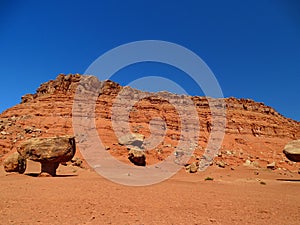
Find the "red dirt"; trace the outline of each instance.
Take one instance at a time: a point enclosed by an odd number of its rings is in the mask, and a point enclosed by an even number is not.
[[[142,187],[130,187],[112,183],[94,172],[70,166],[60,166],[58,171],[59,177],[42,178],[30,176],[30,173],[39,173],[39,164],[30,162],[25,175],[13,174],[5,174],[2,167],[0,173],[0,224],[7,224],[295,224],[299,224],[300,218],[300,175],[289,172],[282,176],[277,172],[261,169],[258,175],[253,174],[257,169],[240,166],[234,170],[211,167],[206,171],[198,174],[188,174],[184,171],[181,171],[173,177],[159,184]],[[205,181],[205,177],[213,177],[214,181]],[[287,180],[278,181],[279,178]],[[260,183],[265,181],[265,185]]]

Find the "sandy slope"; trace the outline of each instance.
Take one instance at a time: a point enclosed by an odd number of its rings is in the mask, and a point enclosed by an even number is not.
[[[32,176],[39,171],[39,165],[30,161],[25,175],[13,174],[6,174],[1,165],[0,178],[0,224],[7,224],[299,224],[300,218],[300,174],[287,172],[280,175],[278,171],[272,171],[260,169],[258,176],[253,173],[258,170],[249,167],[239,166],[234,170],[211,167],[204,172],[196,174],[188,174],[183,170],[167,181],[154,185],[143,187],[132,187],[124,186],[110,182],[91,170],[68,166],[60,166],[58,172],[60,176],[52,178],[41,178]],[[214,177],[213,181],[204,181],[207,176]],[[265,182],[265,185],[261,184],[261,180]]]

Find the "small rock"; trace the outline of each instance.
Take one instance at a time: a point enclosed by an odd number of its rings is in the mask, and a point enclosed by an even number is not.
[[[217,161],[219,162],[216,162],[216,165],[222,168],[225,168],[225,163],[221,161]]]
[[[16,121],[17,120],[16,116],[13,116],[9,119],[12,121]]]
[[[28,127],[24,129],[25,133],[29,134],[32,133],[34,128]]]
[[[134,164],[138,166],[145,166],[146,164],[146,157],[144,151],[138,148],[133,148],[132,150],[131,148],[128,154],[128,159]]]
[[[7,158],[5,159],[3,163],[5,171],[8,172],[17,172],[21,174],[23,174],[25,172],[26,168],[26,159],[23,157],[17,152],[15,152]]]
[[[198,171],[199,165],[197,162],[194,162],[190,164],[185,166],[186,172],[192,173],[196,173]]]
[[[110,150],[110,147],[109,146],[105,146],[105,150]]]
[[[73,166],[81,167],[83,162],[80,158],[76,157],[77,158],[73,158],[71,161]]]
[[[267,168],[270,169],[274,170],[276,168],[276,164],[277,163],[273,162],[269,164],[267,164]]]
[[[184,151],[180,150],[176,150],[174,153],[174,154],[176,158],[180,158],[180,157],[184,156]]]
[[[255,175],[259,175],[259,172],[257,171],[254,172]]]
[[[251,162],[248,158],[243,165],[246,166],[250,166],[251,164]]]
[[[232,152],[227,150],[226,153],[226,155],[230,156],[234,154]]]

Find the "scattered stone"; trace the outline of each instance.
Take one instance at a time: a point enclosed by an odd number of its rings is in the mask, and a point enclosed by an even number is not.
[[[233,152],[232,152],[228,150],[226,151],[226,155],[230,156],[233,155]]]
[[[16,121],[17,120],[16,116],[11,116],[13,117],[9,118],[11,121]]]
[[[32,134],[32,136],[36,136],[37,135],[32,133],[35,133],[40,134],[43,132],[41,131],[43,130],[32,127],[28,127],[24,129],[25,133],[28,134]]]
[[[186,165],[185,168],[186,172],[192,173],[196,173],[198,170],[199,166],[198,162],[193,162],[193,163]]]
[[[110,150],[110,147],[109,146],[105,146],[105,150]]]
[[[21,174],[23,174],[25,172],[26,168],[26,159],[23,157],[17,152],[14,153],[5,159],[3,163],[5,171],[8,172],[17,172]]]
[[[288,159],[294,162],[300,162],[300,140],[295,140],[290,142],[286,145],[285,146],[283,152]]]
[[[217,160],[216,165],[221,168],[225,168],[225,164],[226,165],[223,161],[218,161]]]
[[[32,133],[34,128],[28,127],[24,129],[25,133],[30,134]]]
[[[267,168],[270,169],[274,170],[275,168],[276,170],[276,164],[277,163],[273,162],[269,164],[267,164]]]
[[[259,172],[258,171],[254,171],[255,176],[256,175],[259,175]]]
[[[56,170],[61,162],[65,162],[70,161],[73,157],[75,153],[76,149],[75,144],[75,138],[72,136],[60,136],[62,137],[42,138],[32,138],[25,141],[18,147],[18,151],[24,158],[39,162],[41,163],[41,176],[45,174],[51,176],[56,176]]]
[[[145,166],[146,164],[146,156],[143,150],[142,150],[138,148],[133,148],[132,150],[131,148],[128,154],[128,158],[134,165],[141,166]]]
[[[243,165],[246,166],[250,166],[251,164],[251,162],[248,158]]]
[[[132,134],[128,134],[123,136],[119,138],[119,144],[122,145],[126,145],[135,146],[141,148],[142,148],[143,142],[145,137],[144,136],[144,135],[138,133],[134,133]]]
[[[165,144],[164,147],[172,148],[171,147],[173,146],[170,144]]]
[[[72,165],[74,166],[81,167],[83,162],[80,158],[76,157],[76,158],[71,159]]]

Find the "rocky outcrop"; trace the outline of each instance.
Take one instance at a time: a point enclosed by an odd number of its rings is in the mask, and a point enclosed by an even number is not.
[[[76,150],[74,137],[65,136],[63,137],[41,138],[33,138],[25,141],[18,147],[18,151],[20,155],[24,158],[31,160],[36,161],[41,163],[41,175],[45,175],[56,176],[56,170],[60,163],[66,162],[71,160],[74,155]]]
[[[39,97],[47,95],[51,95],[55,94],[60,93],[74,92],[75,91],[77,87],[77,83],[80,81],[80,77],[82,77],[78,74],[73,75],[69,75],[59,74],[56,79],[42,84],[41,85],[37,90],[35,94],[27,94],[21,97],[22,100],[21,103],[26,103],[30,102]]]
[[[288,159],[295,162],[300,162],[300,140],[295,140],[287,144],[284,148],[283,152]]]
[[[23,174],[25,172],[26,168],[26,159],[23,157],[17,152],[15,152],[6,158],[3,163],[4,168],[6,172],[17,172],[21,174]]]
[[[118,145],[119,139],[114,129],[123,129],[119,127],[112,127],[112,112],[113,106],[120,116],[116,119],[121,123],[125,123],[126,119],[122,113],[127,103],[134,103],[129,113],[129,124],[130,132],[144,135],[145,141],[149,142],[149,138],[152,134],[154,140],[159,140],[160,144],[144,152],[147,157],[147,164],[153,164],[164,159],[175,152],[183,149],[177,149],[179,141],[182,137],[183,122],[175,108],[168,99],[178,103],[180,109],[188,109],[187,101],[191,99],[199,118],[199,141],[191,146],[184,148],[188,151],[193,148],[195,157],[201,159],[208,142],[212,130],[217,129],[218,123],[218,114],[216,119],[217,123],[213,124],[211,120],[213,112],[209,109],[209,101],[217,105],[219,100],[210,99],[205,97],[176,95],[166,92],[151,94],[127,87],[123,87],[113,81],[101,81],[99,93],[95,107],[95,123],[97,132],[104,145],[111,155],[119,159],[127,158],[128,152],[126,145]],[[261,167],[266,167],[269,162],[276,162],[276,167],[292,169],[296,167],[288,161],[282,151],[286,143],[300,138],[300,123],[282,116],[272,108],[263,104],[248,99],[224,98],[226,109],[226,120],[225,129],[226,133],[220,150],[222,162],[229,165],[242,165],[246,160],[257,161]],[[24,96],[21,103],[7,110],[0,115],[0,162],[4,159],[5,155],[16,150],[23,141],[32,138],[42,138],[66,135],[73,135],[72,117],[79,115],[72,111],[75,93],[82,76],[77,74],[64,75],[60,74],[56,79],[45,83],[40,86],[35,94],[29,94]],[[83,131],[76,139],[82,143],[86,143],[88,139]],[[185,122],[188,129],[195,124],[195,118],[187,118]],[[123,101],[115,101],[122,90]],[[153,118],[161,118],[165,123],[159,123]],[[166,136],[162,138],[162,134],[156,131],[162,129]],[[91,115],[83,115],[83,119],[90,118]],[[76,156],[82,158],[79,151]],[[136,103],[132,100],[141,98]]]

